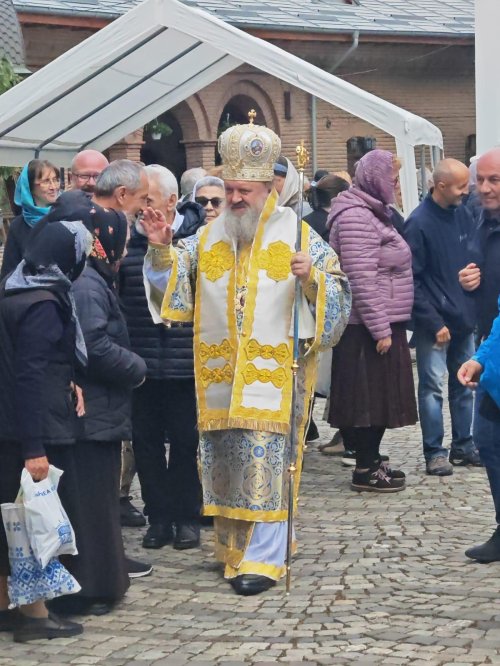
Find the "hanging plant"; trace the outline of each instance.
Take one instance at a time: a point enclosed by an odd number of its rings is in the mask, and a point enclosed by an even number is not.
[[[13,168],[4,166],[0,166],[0,208],[3,200],[4,206],[7,202],[13,211],[13,199],[15,186],[15,182],[14,178],[19,174],[20,169]],[[2,94],[14,86],[22,80],[22,77],[16,73],[10,61],[6,56],[0,57],[0,94]]]
[[[153,140],[159,140],[163,137],[166,137],[172,134],[173,130],[169,125],[155,118],[144,126],[144,131],[150,135]]]

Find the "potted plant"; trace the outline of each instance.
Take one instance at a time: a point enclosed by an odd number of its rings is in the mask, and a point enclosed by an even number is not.
[[[153,140],[159,140],[163,137],[169,136],[173,130],[168,124],[164,123],[157,118],[155,118],[144,126],[144,131],[148,132]]]

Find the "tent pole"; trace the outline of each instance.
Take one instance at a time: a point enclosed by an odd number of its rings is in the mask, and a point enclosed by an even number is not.
[[[426,172],[426,164],[425,147],[423,144],[420,148],[420,171],[421,175],[422,195],[422,200],[427,195],[428,191],[427,179]]]
[[[311,95],[311,138],[312,172],[313,178],[318,168],[317,163],[317,98],[313,95]]]

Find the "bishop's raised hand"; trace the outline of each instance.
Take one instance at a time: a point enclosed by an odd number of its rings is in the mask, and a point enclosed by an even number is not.
[[[156,210],[150,207],[148,207],[144,210],[141,222],[150,243],[169,245],[171,244],[173,235],[172,225],[168,223],[164,215],[160,210]]]

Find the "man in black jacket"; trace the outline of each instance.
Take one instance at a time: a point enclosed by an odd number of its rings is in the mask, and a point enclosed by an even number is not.
[[[453,465],[480,465],[479,456],[472,441],[471,430],[473,401],[471,393],[459,383],[456,376],[458,369],[473,353],[474,312],[472,300],[459,285],[458,272],[468,261],[468,244],[473,233],[473,220],[471,216],[455,214],[469,186],[469,169],[457,160],[445,159],[436,166],[433,176],[434,188],[410,216],[405,226],[404,235],[412,250],[415,295],[413,318],[419,383],[418,396],[424,455],[428,474],[441,476],[453,474]],[[444,430],[442,408],[443,381],[448,370],[448,396],[452,427],[452,439],[449,461],[447,449],[443,445]]]
[[[201,491],[197,467],[198,436],[193,361],[193,333],[191,325],[173,324],[169,327],[153,320],[148,307],[142,273],[143,262],[148,244],[139,222],[132,230],[127,255],[122,262],[120,270],[120,296],[129,330],[132,349],[145,359],[148,368],[146,382],[133,392],[133,445],[145,511],[149,519],[149,528],[143,539],[144,548],[160,548],[173,540],[175,549],[197,548],[200,540],[199,520]],[[162,166],[152,165],[145,168],[149,182],[148,205],[160,210],[173,225],[176,239],[194,234],[204,222],[204,210],[197,204],[188,201],[183,208],[183,217],[176,213],[178,187],[174,175]],[[165,443],[167,438],[170,445],[167,465]]]
[[[493,322],[498,314],[498,302],[500,291],[500,148],[494,148],[481,156],[477,162],[477,185],[476,189],[482,208],[478,226],[472,242],[472,248],[475,255],[459,273],[460,285],[471,294],[475,301],[477,314],[479,339],[484,340],[489,336]],[[483,544],[472,547],[465,551],[466,556],[479,562],[485,563],[500,561],[500,409],[480,383],[476,392],[474,422],[474,439],[487,473],[496,512],[496,528],[489,540]],[[460,371],[463,384],[475,386],[483,369],[478,360],[470,360]]]

